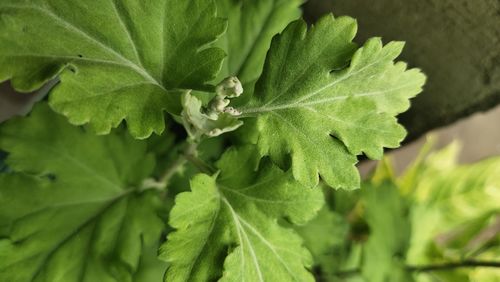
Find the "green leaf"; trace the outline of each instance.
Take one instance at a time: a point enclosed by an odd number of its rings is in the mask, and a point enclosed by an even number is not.
[[[405,135],[405,130],[397,122],[395,115],[404,111],[409,107],[408,99],[420,92],[425,79],[418,69],[406,70],[406,63],[393,63],[394,59],[400,54],[403,44],[394,41],[383,47],[379,38],[371,39],[361,48],[355,51],[355,46],[351,41],[356,31],[356,23],[353,19],[345,17],[334,19],[331,15],[325,17],[309,29],[303,21],[297,21],[289,25],[283,33],[274,39],[261,77],[257,83],[254,96],[248,105],[241,110],[244,116],[257,118],[257,129],[260,135],[257,142],[261,155],[269,155],[271,159],[281,167],[286,167],[290,155],[294,177],[302,183],[310,186],[318,183],[318,174],[331,186],[350,189],[359,187],[359,175],[354,165],[357,161],[357,155],[364,153],[371,158],[381,158],[384,147],[396,148]]]
[[[158,244],[144,250],[141,259],[140,264],[137,271],[134,276],[133,281],[142,282],[156,282],[160,281],[167,269],[167,264],[163,261],[159,259],[157,255],[158,249]]]
[[[219,75],[220,79],[230,76],[236,76],[241,80],[243,84],[248,84],[257,80],[262,71],[266,54],[270,46],[272,37],[283,30],[290,22],[299,18],[301,13],[300,6],[304,0],[216,0],[220,17],[228,17],[228,30],[219,41],[218,46],[225,50],[228,56],[224,63],[223,69]]]
[[[498,204],[500,197],[500,158],[496,157],[487,159],[473,164],[463,165],[457,165],[458,154],[460,149],[457,143],[452,144],[420,161],[420,165],[417,173],[411,177],[404,176],[402,184],[412,188],[413,205],[412,210],[412,228],[419,231],[412,234],[412,247],[409,251],[408,259],[411,264],[426,264],[445,260],[459,260],[470,256],[496,238],[485,235],[490,225],[494,226],[500,211]]]
[[[55,115],[46,105],[42,104],[34,110],[29,118],[15,119],[0,128],[0,147],[9,153],[7,162],[13,172],[0,175],[0,246],[0,281],[65,281],[145,281],[132,279],[134,274],[149,265],[142,259],[145,255],[143,249],[157,244],[163,225],[158,213],[161,204],[158,192],[142,186],[142,180],[152,172],[155,160],[146,150],[146,143],[133,140],[125,134],[114,134],[104,137],[98,137],[80,128],[69,125],[63,117]]]
[[[349,228],[348,221],[339,214],[331,211],[325,206],[318,212],[317,216],[305,225],[296,227],[297,231],[305,241],[305,246],[311,251],[316,265],[323,263],[327,259],[326,257],[333,252],[334,247],[341,245],[343,245],[347,238]]]
[[[226,21],[216,17],[216,7],[214,1],[200,0],[174,1],[166,0],[147,2],[132,0],[89,1],[81,2],[56,0],[4,0],[0,5],[0,81],[11,79],[14,87],[20,91],[31,91],[40,87],[49,80],[59,76],[61,81],[51,93],[50,105],[57,111],[67,116],[74,125],[89,123],[96,132],[106,135],[124,119],[133,137],[146,138],[153,132],[160,133],[165,129],[163,111],[179,114],[180,108],[178,88],[204,88],[206,83],[214,79],[221,66],[225,54],[222,49],[209,47],[226,29]]]
[[[6,153],[2,151],[0,151],[0,173],[6,171],[7,169],[7,165],[5,163]]]
[[[364,203],[365,213],[365,219],[370,228],[369,240],[363,245],[363,255],[362,274],[368,281],[379,282],[386,282],[413,281],[405,269],[406,253],[409,247],[411,232],[411,226],[408,216],[408,211],[409,207],[406,199],[401,196],[399,192],[398,187],[390,182],[384,182],[377,185],[366,183],[363,187],[362,192],[362,199]]]
[[[211,281],[219,278],[223,281],[313,281],[313,276],[305,269],[311,265],[311,257],[307,250],[302,247],[302,239],[292,230],[284,227],[277,223],[284,218],[295,224],[304,223],[315,215],[323,204],[322,190],[308,190],[294,181],[290,175],[269,164],[255,173],[258,161],[253,147],[245,147],[238,150],[230,149],[217,164],[221,175],[211,177],[203,174],[197,175],[191,182],[191,192],[180,193],[176,199],[176,204],[172,210],[169,224],[177,230],[170,234],[166,243],[161,250],[161,256],[171,264],[164,281]]]

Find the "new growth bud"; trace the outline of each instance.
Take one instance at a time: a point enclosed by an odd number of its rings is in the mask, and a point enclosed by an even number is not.
[[[243,92],[243,88],[241,83],[237,77],[228,77],[216,86],[216,92],[218,96],[226,97],[228,98],[232,98],[239,97]]]
[[[223,112],[230,102],[230,100],[226,99],[225,98],[218,95],[212,99],[209,104],[209,112],[214,113],[219,113]]]
[[[242,114],[237,110],[232,107],[227,107],[230,103],[229,99],[239,97],[243,92],[243,88],[241,83],[237,77],[228,77],[216,86],[216,96],[210,101],[206,110],[206,113],[210,119],[217,120],[219,114],[224,113],[229,114],[233,116],[238,116]]]
[[[229,114],[233,116],[240,116],[241,114],[242,113],[238,110],[232,107],[228,107],[224,109],[224,112]]]

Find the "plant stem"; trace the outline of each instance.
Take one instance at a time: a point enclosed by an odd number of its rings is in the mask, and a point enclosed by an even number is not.
[[[406,266],[406,270],[412,272],[423,272],[444,271],[448,271],[460,268],[488,267],[489,268],[500,268],[500,261],[484,261],[468,260],[464,261],[430,265],[414,266]],[[335,273],[334,275],[338,277],[347,277],[361,274],[361,269],[351,269],[353,270],[348,270]]]
[[[198,145],[199,144],[195,143],[189,142],[183,152],[178,155],[178,156],[165,171],[161,176],[159,182],[166,186],[171,178],[173,176],[177,173],[179,169],[183,167],[184,165],[188,160],[187,156],[195,153]]]
[[[205,162],[194,155],[186,155],[186,159],[194,165],[200,172],[205,173],[211,175],[215,173],[217,171],[213,167],[206,163]]]
[[[500,268],[500,261],[484,261],[468,260],[458,262],[453,262],[441,264],[432,265],[416,266],[407,266],[408,271],[417,272],[421,272],[442,271],[451,270],[459,268],[487,267],[494,268]]]
[[[159,183],[165,187],[167,186],[169,181],[188,161],[194,165],[199,171],[210,175],[215,173],[216,171],[214,168],[197,157],[197,148],[199,144],[198,142],[187,142],[187,146],[185,148],[171,164],[165,171],[160,178]]]

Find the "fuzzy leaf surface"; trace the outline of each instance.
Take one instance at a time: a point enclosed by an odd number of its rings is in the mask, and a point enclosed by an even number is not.
[[[161,256],[171,264],[164,281],[209,281],[217,279],[221,281],[314,281],[313,277],[306,268],[311,265],[311,257],[308,251],[303,247],[301,238],[292,229],[284,228],[278,221],[285,217],[293,223],[304,223],[313,217],[323,204],[322,192],[318,189],[308,190],[293,180],[292,176],[269,164],[258,172],[254,171],[258,161],[254,149],[246,147],[227,152],[217,164],[221,174],[213,177],[203,174],[198,175],[191,181],[191,191],[178,195],[170,217],[170,225],[177,230],[170,234],[161,252]]]
[[[405,135],[405,129],[398,124],[395,116],[409,107],[409,99],[420,92],[425,79],[418,69],[407,70],[406,63],[393,62],[402,50],[403,43],[393,42],[383,46],[379,38],[371,39],[360,50],[351,42],[356,32],[356,21],[347,17],[335,19],[331,15],[325,17],[308,30],[304,21],[297,21],[289,25],[282,34],[274,38],[262,75],[256,85],[253,99],[242,110],[244,116],[257,118],[258,144],[261,155],[269,155],[273,161],[281,167],[286,167],[290,155],[294,177],[307,186],[317,185],[320,175],[329,186],[351,189],[359,187],[359,174],[354,166],[357,161],[357,155],[364,153],[371,158],[381,158],[384,147],[396,148]]]
[[[128,0],[120,1],[8,0],[3,0],[0,4],[0,81],[11,79],[14,87],[19,91],[32,91],[59,75],[61,83],[51,92],[50,104],[57,111],[67,116],[73,124],[89,124],[97,133],[105,134],[125,120],[132,135],[137,138],[147,138],[152,132],[161,133],[165,127],[163,114],[164,110],[178,114],[180,105],[177,88],[199,89],[214,78],[220,69],[225,53],[220,49],[209,46],[226,30],[226,21],[216,17],[216,7],[214,2],[209,0],[193,0],[181,1],[171,0],[149,1]]]
[[[99,281],[107,282],[144,281],[135,279],[153,266],[142,258],[155,256],[155,249],[147,248],[152,254],[145,254],[144,248],[157,245],[163,225],[158,215],[160,200],[157,192],[140,186],[142,181],[153,171],[154,159],[146,152],[146,143],[135,141],[126,134],[114,134],[104,137],[98,137],[68,123],[65,118],[54,113],[44,104],[35,108],[30,117],[12,120],[0,128],[0,148],[9,153],[7,162],[11,171],[0,175],[0,281],[22,282],[27,281],[46,282]]]

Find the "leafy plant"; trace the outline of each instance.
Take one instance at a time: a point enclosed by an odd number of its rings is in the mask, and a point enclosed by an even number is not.
[[[310,28],[299,18],[301,0],[209,0],[113,1],[3,0],[0,6],[0,81],[9,80],[17,91],[32,91],[54,80],[59,80],[47,99],[35,107],[28,117],[15,119],[0,127],[0,147],[7,155],[0,179],[0,281],[159,281],[164,274],[164,281],[313,281],[312,265],[329,261],[329,257],[318,257],[317,253],[336,240],[316,238],[307,232],[320,229],[303,224],[316,217],[310,224],[336,220],[325,225],[335,229],[343,219],[328,212],[321,186],[350,190],[360,188],[360,176],[355,166],[361,153],[373,159],[382,158],[383,148],[397,148],[406,134],[395,116],[409,108],[409,100],[421,91],[426,77],[416,69],[407,69],[406,63],[394,62],[404,46],[399,42],[383,43],[379,38],[370,39],[361,48],[352,42],[357,27],[354,18],[327,15]],[[397,222],[407,225],[401,212],[407,208],[393,188],[387,198],[385,188],[363,191],[371,215],[366,218],[367,223],[397,229],[384,220],[385,216],[399,215]],[[386,233],[373,233],[363,254],[367,262],[377,263]],[[399,250],[408,244],[407,233],[397,234],[388,247]],[[367,264],[362,269],[390,269]]]
[[[382,161],[369,179],[363,183],[361,190],[354,193],[334,193],[327,196],[328,208],[323,210],[317,217],[298,230],[313,254],[322,281],[496,281],[500,278],[498,270],[491,268],[500,266],[495,260],[500,254],[498,235],[500,184],[500,158],[494,157],[471,165],[456,165],[456,158],[459,151],[458,143],[453,143],[440,151],[429,154],[431,141],[418,158],[403,175],[396,178],[391,160],[387,158]],[[329,236],[323,236],[314,231],[320,228],[329,229]]]

